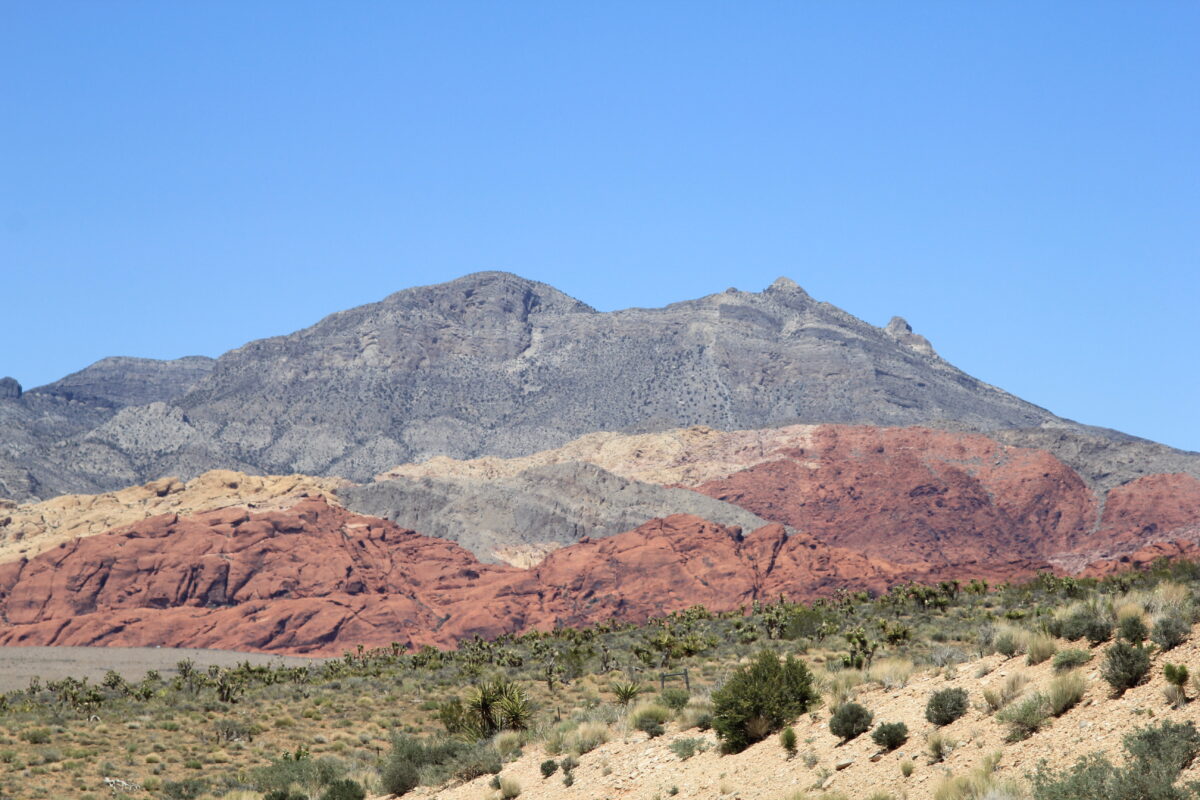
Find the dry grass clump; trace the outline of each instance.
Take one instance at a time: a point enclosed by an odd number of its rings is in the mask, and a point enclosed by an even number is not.
[[[508,730],[497,733],[492,740],[492,746],[504,761],[511,760],[519,755],[522,746],[524,742],[522,734],[517,731]]]
[[[828,706],[833,707],[841,705],[853,699],[856,694],[855,689],[864,682],[864,674],[861,670],[843,669],[836,672],[828,673],[819,680],[822,693],[826,695]]]
[[[1047,710],[1051,716],[1060,716],[1078,704],[1083,697],[1086,690],[1086,683],[1078,672],[1072,671],[1055,678],[1046,690],[1045,695]]]
[[[886,658],[874,663],[867,672],[867,679],[880,685],[885,689],[892,690],[905,687],[915,670],[915,666],[911,659],[901,658]]]
[[[984,758],[980,765],[965,775],[947,777],[934,792],[934,800],[1019,800],[1025,796],[1017,782],[1001,780],[994,775],[995,771],[1002,754],[998,751]]]
[[[567,749],[573,754],[578,756],[590,752],[608,741],[610,737],[609,727],[602,722],[584,722],[567,736],[565,743]]]
[[[999,687],[984,689],[982,693],[983,701],[982,709],[989,713],[995,713],[1004,708],[1019,697],[1028,681],[1027,677],[1022,673],[1015,673],[1008,676]]]
[[[1027,655],[1027,663],[1031,665],[1040,664],[1054,656],[1058,649],[1056,640],[1047,634],[1043,633],[1030,634],[1025,643],[1025,648]]]

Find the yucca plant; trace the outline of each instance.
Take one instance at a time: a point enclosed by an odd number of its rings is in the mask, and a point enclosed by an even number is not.
[[[643,690],[643,687],[638,682],[624,682],[618,681],[611,684],[610,688],[615,696],[618,703],[623,706],[627,706],[634,701]]]

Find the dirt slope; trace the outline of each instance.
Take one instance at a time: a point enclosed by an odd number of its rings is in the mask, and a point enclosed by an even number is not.
[[[1026,694],[1045,688],[1054,674],[1048,662],[1030,668],[1021,657],[1007,660],[997,654],[956,666],[948,677],[940,670],[918,673],[902,688],[861,687],[855,700],[874,712],[876,722],[904,722],[909,728],[909,742],[894,752],[882,754],[866,734],[842,746],[829,731],[827,706],[795,722],[800,756],[789,760],[774,736],[736,755],[719,755],[713,733],[670,728],[666,735],[650,741],[642,732],[625,733],[580,758],[573,787],[564,787],[560,773],[543,780],[538,765],[548,757],[539,745],[530,745],[519,759],[503,768],[502,776],[516,779],[528,800],[588,800],[599,797],[615,800],[648,800],[673,796],[683,800],[725,798],[784,800],[794,792],[822,786],[856,800],[864,800],[879,791],[910,800],[930,800],[947,774],[966,774],[992,752],[1002,752],[996,777],[1022,781],[1042,758],[1061,768],[1088,752],[1102,751],[1119,760],[1122,735],[1163,719],[1200,722],[1200,703],[1193,702],[1179,710],[1168,709],[1163,698],[1162,662],[1184,663],[1193,671],[1200,670],[1200,651],[1194,634],[1190,642],[1163,656],[1155,656],[1151,680],[1116,699],[1098,675],[1101,652],[1081,670],[1088,689],[1083,702],[1023,742],[1006,743],[1007,727],[979,708],[983,688],[1000,686],[1009,676],[1019,672],[1029,677]],[[925,740],[936,728],[924,718],[925,703],[934,690],[956,686],[967,690],[972,707],[964,717],[939,730],[958,743],[943,763],[930,763]],[[460,785],[419,790],[405,797],[471,800],[491,796],[486,777]],[[669,748],[675,739],[702,737],[711,747],[683,762]],[[916,763],[912,776],[903,778],[899,765],[907,759]],[[1200,779],[1199,763],[1183,774],[1183,781]],[[806,766],[805,754],[815,755],[815,764]],[[839,770],[838,762],[851,762]]]

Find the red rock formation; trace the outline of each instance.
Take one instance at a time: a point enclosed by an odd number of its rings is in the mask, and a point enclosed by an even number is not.
[[[1080,544],[1095,524],[1098,504],[1085,484],[1072,470],[1047,452],[1004,446],[984,436],[918,428],[888,429],[846,426],[822,426],[812,433],[811,446],[790,451],[784,459],[764,463],[696,487],[697,491],[742,506],[763,517],[789,524],[821,541],[880,558],[946,565],[1040,558]]]
[[[757,599],[810,598],[844,587],[884,590],[895,582],[929,576],[923,565],[898,565],[828,546],[803,535],[788,537],[780,524],[767,526],[748,535],[687,515],[672,516],[619,535],[557,550],[532,571],[481,563],[459,546],[400,529],[311,499],[288,510],[256,515],[233,509],[184,518],[168,515],[63,545],[33,559],[0,566],[0,644],[183,646],[334,655],[358,644],[448,645],[463,637],[587,623],[615,617],[638,620],[699,604],[725,611]]]

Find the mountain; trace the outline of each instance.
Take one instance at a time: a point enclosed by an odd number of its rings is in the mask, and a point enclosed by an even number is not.
[[[642,432],[697,425],[732,431],[812,422],[882,426],[923,425],[989,433],[1019,447],[1036,441],[1094,483],[1110,486],[1147,474],[1178,471],[1200,476],[1200,456],[1071,422],[966,375],[937,356],[931,345],[898,317],[879,329],[810,296],[790,280],[780,279],[759,294],[734,290],[661,308],[600,312],[546,285],[501,272],[483,272],[443,284],[400,291],[379,302],[337,313],[300,332],[250,343],[214,361],[152,362],[108,359],[54,384],[24,393],[0,386],[0,494],[22,500],[72,492],[106,491],[171,475],[188,479],[210,469],[340,476],[359,481],[398,464],[435,457],[517,456],[555,447],[593,431]]]

